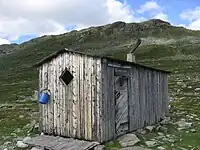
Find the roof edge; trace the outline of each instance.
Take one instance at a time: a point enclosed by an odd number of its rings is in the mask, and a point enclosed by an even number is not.
[[[81,55],[85,55],[93,57],[103,58],[113,61],[117,61],[123,63],[125,63],[131,65],[135,65],[139,67],[149,68],[148,69],[159,71],[162,72],[169,74],[171,74],[171,72],[169,71],[164,70],[156,68],[151,67],[137,63],[133,62],[131,62],[119,59],[103,56],[92,54],[91,53],[89,54],[85,52],[82,52],[66,48],[64,48],[51,54],[46,57],[38,62],[34,65],[31,67],[39,67],[45,63],[49,62],[50,61],[54,58],[55,58],[59,55],[67,52],[81,54]]]

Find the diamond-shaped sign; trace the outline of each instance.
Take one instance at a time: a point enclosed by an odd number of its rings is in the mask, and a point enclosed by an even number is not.
[[[72,81],[73,77],[73,74],[72,76],[71,71],[70,73],[67,69],[67,67],[62,73],[60,77],[60,81],[61,79],[65,85],[67,85]]]

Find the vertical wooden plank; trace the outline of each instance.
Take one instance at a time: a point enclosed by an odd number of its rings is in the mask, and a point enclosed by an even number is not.
[[[153,111],[152,108],[153,110],[152,105],[153,107],[152,94],[151,96],[152,92],[150,91],[152,91],[151,87],[152,85],[152,81],[151,83],[152,79],[152,71],[150,70],[148,70],[148,93],[147,98],[148,96],[148,111],[149,117],[148,115],[149,119],[149,124],[153,124],[152,119],[153,113]]]
[[[84,56],[84,69],[83,67],[84,73],[84,78],[85,76],[84,83],[84,113],[85,117],[84,115],[85,129],[85,139],[89,139],[88,130],[88,123],[89,125],[88,120],[89,120],[88,115],[88,108],[89,110],[88,105],[88,100],[89,102],[88,98],[89,100],[88,95],[89,91],[88,88],[88,84],[90,84],[89,81],[89,76],[88,78],[89,74],[89,63],[88,59],[89,60],[87,56]]]
[[[110,95],[111,97],[111,91],[112,93],[111,89],[112,85],[111,86],[112,72],[112,68],[110,67],[108,67],[107,72],[108,76],[107,81],[107,87],[108,85],[107,89],[108,93],[107,94],[108,99],[107,102],[107,106],[106,110],[107,116],[106,120],[107,124],[107,138],[109,141],[111,134],[110,136],[111,132],[111,111],[114,111],[112,110],[111,109],[111,99]]]
[[[161,83],[160,72],[158,72],[158,111],[159,109],[158,116],[158,122],[160,121],[161,115],[161,110],[162,112],[161,108],[162,110],[161,104],[162,100],[161,99]]]
[[[135,114],[136,128],[138,129],[140,126],[140,110],[141,112],[140,107],[140,94],[139,83],[140,85],[139,80],[139,68],[135,68],[135,74],[134,72],[135,81],[134,79],[135,88],[135,92],[134,90],[135,94],[134,97],[135,95],[135,100],[136,104],[135,107],[136,111],[135,109]]]
[[[140,127],[144,127],[144,123],[145,115],[144,110],[145,112],[145,100],[144,93],[145,89],[144,82],[144,70],[145,69],[141,68],[139,70],[139,80],[140,94]]]
[[[91,85],[92,106],[91,105],[92,118],[91,116],[92,120],[92,139],[95,140],[93,139],[97,140],[97,79],[96,81],[97,77],[97,65],[96,60],[94,57],[92,60],[92,70]]]
[[[53,104],[53,93],[54,95],[53,90],[54,92],[53,87],[54,87],[53,84],[54,86],[53,75],[53,70],[54,72],[53,68],[54,70],[53,65],[53,61],[50,61],[49,64],[49,71],[48,69],[49,75],[48,73],[49,84],[48,88],[50,91],[50,99],[48,105],[48,111],[49,109],[48,114],[49,118],[48,122],[49,126],[49,133],[52,134],[53,134],[53,125],[54,119]]]
[[[66,130],[66,126],[67,120],[66,121],[67,111],[67,106],[66,108],[67,105],[66,100],[67,102],[66,97],[66,86],[62,84],[62,94],[63,104],[62,102],[63,108],[62,116],[63,128],[63,136],[67,136]],[[63,57],[62,61],[63,65],[62,69],[62,73],[66,68],[66,58],[68,54],[63,54],[62,59]]]
[[[144,97],[144,126],[147,126],[149,121],[148,118],[148,96],[147,98],[148,90],[148,80],[147,79],[148,69],[144,69],[144,80],[143,78],[144,81],[144,85],[143,83],[144,89],[143,93]]]
[[[47,63],[43,65],[43,83],[44,81],[43,85],[43,89],[48,89],[48,63]],[[43,124],[44,122],[44,129],[45,133],[48,133],[48,114],[47,105],[43,105],[42,107],[43,107],[44,120]]]
[[[39,104],[39,115],[40,113],[39,118],[39,128],[40,132],[43,132],[43,124],[44,126],[43,121],[43,108],[41,104]],[[43,80],[42,82],[43,78],[43,75],[42,77],[43,71],[42,66],[41,66],[37,69],[39,69],[39,85],[38,89],[39,87],[38,91],[40,95],[40,92],[43,86]],[[39,94],[38,97],[39,99]]]
[[[80,109],[81,113],[80,124],[81,129],[80,132],[80,137],[82,138],[86,137],[84,136],[85,134],[85,119],[84,121],[85,116],[84,105],[85,105],[84,100],[85,99],[84,94],[84,84],[85,78],[84,67],[85,69],[84,57],[85,56],[81,55],[79,60],[80,74],[79,79],[80,77]]]
[[[64,94],[65,86],[59,78],[60,95],[60,110],[61,108],[60,115],[60,123],[61,121],[60,126],[61,129],[60,130],[62,136],[66,135],[65,134],[65,120],[64,122],[65,118],[64,120],[65,109],[65,105],[63,104],[65,104],[64,100],[65,102]],[[60,72],[59,76],[62,74],[65,69],[65,59],[64,61],[65,54],[62,54],[61,57],[59,65],[60,65]]]
[[[96,137],[99,142],[103,141],[102,140],[102,135],[103,137],[102,130],[103,132],[102,127],[103,124],[102,119],[102,100],[103,102],[102,95],[102,74],[101,59],[97,59],[96,63],[97,67],[96,76],[96,84],[97,88],[96,90],[97,94],[96,107],[96,123],[97,127],[96,128],[97,131],[96,136],[98,137]]]
[[[152,104],[152,123],[155,123],[155,92],[156,84],[155,75],[155,71],[152,71],[151,75],[152,73],[151,78],[151,84],[152,82],[151,86],[151,90]]]
[[[129,80],[129,86],[128,90],[129,94],[129,110],[128,108],[129,114],[129,130],[130,132],[134,130],[135,122],[134,123],[135,111],[134,113],[135,109],[135,101],[134,97],[135,99],[134,95],[135,93],[135,89],[134,80],[135,80],[134,76],[133,72],[134,74],[133,70],[134,68],[132,67],[130,72],[130,76],[131,76]]]
[[[57,122],[57,99],[58,95],[57,97],[58,93],[58,91],[57,87],[58,89],[57,84],[57,74],[58,70],[57,65],[57,59],[55,59],[53,60],[54,70],[54,77],[53,75],[54,79],[54,132],[57,136],[58,132],[57,127],[58,127]]]
[[[108,117],[107,114],[108,116],[107,111],[107,101],[108,101],[107,97],[108,93],[107,88],[108,90],[107,79],[108,81],[107,77],[108,79],[107,74],[108,76],[107,69],[107,61],[106,59],[102,59],[102,91],[103,89],[102,94],[102,114],[103,132],[102,142],[107,141],[108,139],[107,132],[108,134],[108,129],[107,125],[108,127],[107,118]]]
[[[130,131],[132,131],[139,128],[139,119],[140,121],[139,116],[140,116],[139,113],[140,113],[139,110],[140,105],[139,104],[139,85],[138,74],[138,70],[134,65],[131,69],[131,87],[130,91],[132,96],[131,97],[129,105],[130,104],[129,110],[130,122]]]
[[[79,76],[80,65],[79,60],[81,55],[77,54],[76,55],[76,63],[75,67],[76,71],[76,111],[77,115],[76,113],[77,116],[76,125],[77,123],[76,128],[76,137],[80,138],[80,129],[81,131],[80,120],[81,116],[80,109],[80,78],[79,80],[80,74]]]
[[[158,120],[159,116],[159,75],[157,71],[156,74],[156,104],[155,102],[156,106],[155,104],[156,116],[156,123],[157,123],[159,119]]]
[[[109,97],[110,105],[110,111],[109,115],[110,113],[110,119],[109,117],[110,122],[110,126],[108,127],[110,127],[109,132],[110,130],[109,137],[110,141],[111,139],[115,138],[115,121],[116,117],[115,116],[115,102],[114,89],[114,85],[115,85],[114,81],[115,83],[114,78],[114,68],[111,68],[110,66],[110,74],[109,72],[110,78],[108,83],[110,86],[109,95],[110,99]]]
[[[70,91],[71,83],[69,83],[69,85],[65,87],[65,128],[66,136],[68,136],[69,138],[70,134],[70,122],[69,120],[71,119],[69,119],[70,115],[69,117],[70,113],[70,97],[71,99],[70,94],[71,94]],[[65,66],[70,72],[70,55],[68,52],[65,56]]]
[[[71,115],[72,119],[72,137],[76,137],[77,125],[77,111],[76,109],[77,105],[76,107],[77,103],[77,77],[76,66],[76,62],[77,58],[76,54],[72,54],[72,63],[71,65],[74,78],[72,84],[73,82],[72,91],[72,115],[71,113],[72,117]]]
[[[88,127],[87,125],[88,133],[88,140],[92,140],[92,99],[91,95],[92,91],[91,85],[92,87],[92,63],[93,59],[92,57],[88,57],[88,78],[87,87],[88,85],[87,90],[87,96],[88,100],[87,103],[88,107],[87,111],[88,117],[87,115],[88,121]]]
[[[68,92],[69,96],[69,116],[68,114],[69,118],[69,134],[72,138],[73,136],[73,90],[74,80],[68,85],[69,87],[69,94]],[[73,68],[73,53],[70,53],[69,56],[69,70],[72,74],[74,77]]]
[[[56,134],[61,135],[61,118],[60,120],[61,116],[61,96],[60,83],[61,83],[59,79],[59,77],[61,74],[61,56],[60,54],[57,58],[57,69],[58,69],[56,77],[57,77],[56,81],[58,82],[56,82],[57,86],[57,127],[58,133]]]

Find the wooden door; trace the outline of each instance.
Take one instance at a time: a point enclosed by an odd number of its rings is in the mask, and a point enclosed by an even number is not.
[[[117,74],[116,72],[115,77],[115,111],[115,127],[116,135],[118,136],[122,134],[127,132],[129,129],[129,123],[128,106],[128,78],[127,76],[120,73],[121,74]]]

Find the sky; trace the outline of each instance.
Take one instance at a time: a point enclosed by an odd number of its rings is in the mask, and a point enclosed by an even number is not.
[[[64,33],[75,29],[78,30],[89,27],[102,25],[119,21],[123,21],[127,23],[134,22],[140,22],[151,19],[160,19],[168,22],[175,26],[182,26],[189,29],[196,30],[200,30],[200,0],[0,0],[0,44],[22,43],[36,37],[39,37],[45,35],[55,35]]]

